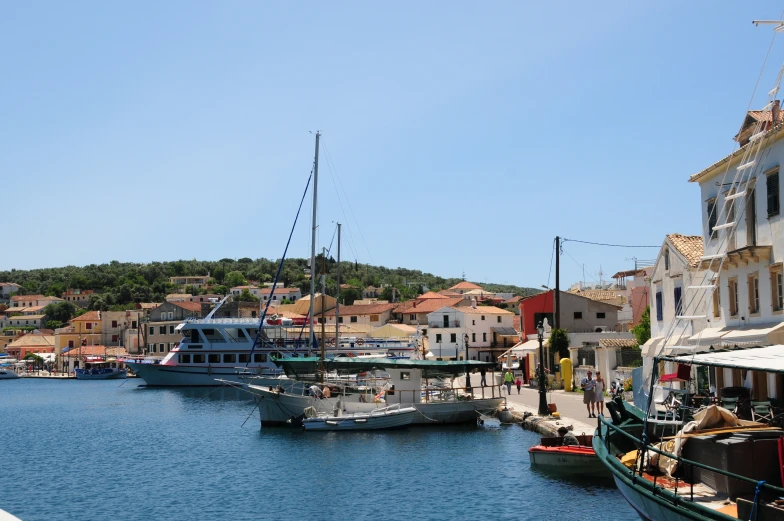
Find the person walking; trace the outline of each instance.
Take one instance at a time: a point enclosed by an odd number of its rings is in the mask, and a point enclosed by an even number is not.
[[[511,394],[511,387],[514,381],[514,376],[510,369],[507,369],[507,370],[504,376],[504,384],[506,385],[507,389],[507,395]]]
[[[518,376],[515,381],[515,384],[517,388],[518,394],[519,395],[521,391],[522,381],[520,377]]]
[[[485,387],[487,385],[486,380],[486,370],[483,366],[480,370],[481,381],[480,384],[481,387]]]
[[[598,414],[604,415],[604,396],[605,382],[601,375],[601,371],[597,371],[595,380],[594,393],[594,398],[595,402],[596,412]]]
[[[595,380],[593,380],[591,371],[588,371],[586,377],[582,379],[581,383],[581,387],[584,391],[583,402],[586,406],[589,414],[589,418],[595,417],[594,410],[595,405],[594,400],[594,396]]]

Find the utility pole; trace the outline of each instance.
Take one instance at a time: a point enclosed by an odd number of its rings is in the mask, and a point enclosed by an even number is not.
[[[560,328],[560,255],[560,237],[556,235],[555,242],[555,283],[554,306],[554,328]]]
[[[316,240],[317,218],[317,203],[319,146],[320,132],[317,130],[315,140],[314,173],[313,180],[313,198],[312,221],[311,257],[310,266],[310,275],[311,279],[310,290],[309,315],[310,327],[310,340],[308,350],[309,354],[315,344],[315,334],[313,326],[314,314],[315,282],[315,277],[316,269],[315,262]]]

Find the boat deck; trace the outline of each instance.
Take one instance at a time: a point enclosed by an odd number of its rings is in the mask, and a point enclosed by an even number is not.
[[[737,507],[735,503],[731,501],[727,495],[719,493],[715,490],[703,483],[697,483],[691,484],[682,480],[677,480],[663,474],[656,475],[646,471],[643,473],[642,477],[656,486],[666,490],[682,498],[686,501],[697,503],[707,508],[725,513],[732,511],[737,512]]]

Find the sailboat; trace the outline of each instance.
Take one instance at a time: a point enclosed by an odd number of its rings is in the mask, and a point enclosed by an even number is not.
[[[698,263],[703,272],[702,280],[685,288],[687,297],[655,349],[646,382],[636,381],[634,406],[617,398],[608,404],[609,418],[600,417],[592,444],[597,457],[610,472],[621,494],[643,519],[687,520],[784,519],[783,495],[784,465],[784,416],[777,416],[769,397],[779,389],[784,377],[784,346],[775,343],[776,332],[784,323],[766,324],[760,309],[760,270],[771,269],[772,308],[784,309],[784,282],[775,269],[782,255],[780,242],[771,237],[778,227],[779,203],[778,164],[784,130],[778,95],[784,71],[783,66],[762,110],[749,112],[737,137],[741,148],[691,179],[701,183],[706,206],[705,250]],[[766,199],[769,221],[764,227],[757,224],[757,183],[766,185]],[[738,276],[747,277],[748,312],[740,312]],[[699,398],[689,389],[703,375],[715,388]],[[694,327],[694,323],[706,323],[710,318],[723,326],[703,329]],[[769,245],[759,245],[759,230],[768,234]],[[735,233],[745,216],[746,238]],[[762,22],[776,24],[775,32],[784,32],[784,21]],[[667,364],[675,368],[674,372],[660,375]],[[714,302],[714,314],[708,317],[708,303]],[[721,168],[725,178],[714,182]]]

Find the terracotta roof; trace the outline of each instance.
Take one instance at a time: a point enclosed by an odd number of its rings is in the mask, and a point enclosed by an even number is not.
[[[379,314],[391,310],[397,306],[394,304],[370,304],[368,305],[358,305],[340,306],[340,312],[341,316],[356,315],[362,315]],[[335,316],[335,309],[326,312],[325,315],[330,316]]]
[[[514,304],[518,303],[524,299],[520,296],[514,296],[504,301],[504,303],[510,304]]]
[[[22,336],[13,341],[7,346],[8,348],[19,347],[41,347],[41,346],[54,348],[55,342],[55,337],[52,335],[35,334],[31,333]]]
[[[588,289],[584,290],[578,290],[573,293],[593,300],[599,301],[612,300],[621,297],[623,297],[623,293],[620,291],[608,290],[599,290]]]
[[[15,287],[21,287],[21,285],[15,283],[9,282],[0,282],[0,287],[12,286]]]
[[[173,305],[189,311],[196,312],[201,312],[201,304],[203,303],[197,302],[169,302]]]
[[[461,311],[467,314],[492,315],[514,315],[511,311],[506,310],[493,306],[478,306],[474,308],[470,306],[456,308],[459,311]]]
[[[484,289],[480,286],[467,281],[463,281],[449,288],[449,290],[464,289],[464,290],[477,289]]]
[[[39,305],[37,306],[28,306],[23,308],[19,308],[21,309],[26,313],[37,311],[39,311],[45,308],[47,306]],[[8,308],[11,309],[15,309],[13,308]]]
[[[428,314],[444,307],[454,307],[464,300],[463,297],[435,299],[428,299],[421,301],[408,301],[398,304],[393,311],[394,313],[407,314]]]
[[[174,293],[166,295],[166,299],[173,298],[189,298],[193,296],[194,295],[181,293],[180,294]]]
[[[90,311],[70,320],[71,322],[82,321],[97,322],[101,322],[100,311]]]
[[[699,264],[704,251],[703,236],[689,236],[678,234],[670,234],[666,236],[669,241],[687,261],[691,267],[697,267]]]
[[[462,295],[463,294],[448,290],[442,290],[438,292],[438,294],[449,297],[453,297],[462,296]]]
[[[772,111],[751,110],[747,112],[747,115],[757,121],[771,122],[773,119],[772,115]],[[784,122],[784,110],[782,110],[779,115],[777,123]]]
[[[25,295],[19,296],[19,295],[10,297],[11,302],[20,302],[35,301],[41,299],[46,299],[45,295],[36,294],[38,295]]]
[[[145,303],[143,302],[138,304],[141,309],[153,309],[161,304],[157,303]]]
[[[32,320],[38,320],[45,317],[46,316],[42,314],[39,314],[35,315],[23,315],[13,316],[8,319],[11,320],[25,320],[23,319]]]
[[[98,345],[77,346],[77,345],[61,355],[62,357],[71,358],[75,358],[81,356],[99,356],[103,355],[114,356],[124,356],[128,354],[126,349],[123,347],[117,347]]]
[[[611,339],[600,339],[599,342],[600,347],[637,347],[638,343],[636,339],[613,338]]]
[[[416,296],[416,300],[435,299],[440,299],[449,298],[448,296],[433,292],[434,291],[430,291],[426,293],[417,297]]]

